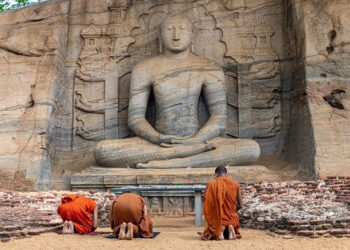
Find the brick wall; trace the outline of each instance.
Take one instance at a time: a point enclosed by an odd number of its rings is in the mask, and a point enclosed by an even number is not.
[[[241,184],[242,193],[244,201],[244,208],[239,212],[242,227],[267,230],[277,234],[294,234],[301,236],[318,237],[322,235],[341,237],[350,234],[350,177],[329,177],[325,180],[313,181],[295,181],[274,183],[264,182],[256,184]],[[29,235],[36,235],[44,232],[57,231],[62,228],[62,221],[56,211],[62,197],[71,192],[67,191],[33,192],[17,192],[6,190],[0,190],[0,237],[3,241],[7,241],[11,238],[19,238]],[[115,195],[110,193],[75,192],[80,195],[84,195],[96,201],[99,209],[99,227],[110,227],[108,218]]]
[[[29,235],[37,235],[45,232],[60,231],[62,228],[62,221],[56,210],[61,202],[61,198],[67,194],[73,192],[65,191],[35,192],[18,192],[3,190],[0,194],[0,238],[5,242],[9,240],[9,238],[20,238]],[[109,222],[108,218],[111,208],[111,204],[115,197],[115,195],[111,193],[102,193],[76,192],[76,193],[93,199],[97,204],[99,211],[99,227],[109,227]]]
[[[278,234],[295,234],[301,236],[319,237],[321,235],[332,235],[336,236],[349,235],[350,231],[350,177],[329,177],[325,180],[300,182],[300,181],[285,182],[279,183],[262,183],[250,185],[246,185],[242,184],[242,193],[245,202],[244,207],[240,212],[241,226],[256,229],[267,229]]]

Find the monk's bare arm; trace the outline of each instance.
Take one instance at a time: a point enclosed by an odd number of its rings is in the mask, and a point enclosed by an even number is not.
[[[148,210],[147,205],[144,205],[144,209],[143,212],[144,210],[144,215],[146,216],[150,215],[148,213]]]
[[[149,123],[145,118],[145,116],[148,100],[151,90],[151,84],[149,78],[149,73],[145,66],[141,65],[136,65],[132,72],[131,78],[130,89],[129,103],[128,118],[128,125],[131,130],[134,134],[151,142],[155,144],[160,144],[160,135]]]
[[[241,209],[243,206],[243,200],[241,195],[241,191],[240,187],[238,187],[237,198],[237,205],[236,207],[237,211]]]
[[[92,221],[92,228],[93,230],[91,231],[95,231],[96,227],[97,229],[98,219],[98,210],[97,205],[94,211],[93,210]]]

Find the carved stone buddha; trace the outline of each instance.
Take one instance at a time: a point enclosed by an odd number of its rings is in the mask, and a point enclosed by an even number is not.
[[[224,85],[225,78],[222,69],[213,61],[197,56],[191,52],[191,42],[193,34],[192,25],[187,17],[180,15],[174,15],[166,18],[161,27],[161,36],[163,44],[163,53],[157,56],[139,63],[133,69],[131,79],[128,118],[128,127],[137,136],[130,138],[100,141],[96,146],[94,151],[96,163],[101,166],[127,168],[187,168],[216,167],[220,165],[234,165],[253,162],[259,158],[260,152],[259,146],[254,140],[245,139],[223,138],[227,124],[226,95]],[[153,91],[155,102],[156,121],[154,128],[146,119],[146,112],[148,101],[151,91]],[[209,118],[204,125],[200,127],[198,111],[199,100],[202,93],[209,114]]]

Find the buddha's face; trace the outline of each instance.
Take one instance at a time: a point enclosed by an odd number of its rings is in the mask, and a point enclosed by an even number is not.
[[[190,22],[186,17],[180,16],[173,16],[166,19],[162,26],[161,32],[162,36],[163,46],[168,50],[174,52],[181,52],[189,48],[191,44],[192,34],[192,26]]]

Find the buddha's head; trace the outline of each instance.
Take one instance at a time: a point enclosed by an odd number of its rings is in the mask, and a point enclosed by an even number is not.
[[[180,52],[184,51],[189,48],[190,48],[193,34],[192,24],[188,17],[184,15],[173,15],[168,17],[167,17],[161,26],[161,35],[162,41],[164,48],[172,52]]]

